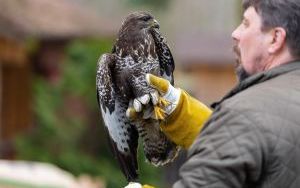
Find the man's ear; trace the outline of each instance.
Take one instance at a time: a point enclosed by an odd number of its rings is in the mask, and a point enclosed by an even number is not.
[[[284,28],[280,27],[276,27],[271,30],[271,34],[270,32],[272,38],[271,43],[268,49],[268,52],[272,54],[276,53],[277,52],[283,48],[285,44],[286,40],[286,32]]]

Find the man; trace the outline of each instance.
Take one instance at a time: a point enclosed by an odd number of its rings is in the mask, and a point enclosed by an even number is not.
[[[214,104],[214,111],[210,117],[210,110],[181,90],[172,87],[167,81],[152,75],[147,75],[148,82],[161,93],[162,97],[174,104],[164,108],[167,116],[161,126],[166,135],[176,143],[188,149],[188,156],[187,160],[180,170],[180,179],[174,184],[173,188],[253,188],[257,187],[264,188],[300,188],[300,182],[300,52],[300,0],[243,0],[244,14],[242,22],[231,35],[236,44],[234,48],[237,55],[237,74],[239,78],[239,84],[224,97],[221,101]]]

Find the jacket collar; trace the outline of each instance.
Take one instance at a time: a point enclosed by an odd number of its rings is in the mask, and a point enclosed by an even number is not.
[[[300,61],[298,60],[299,61],[295,61],[281,65],[282,66],[275,67],[271,69],[270,70],[255,74],[238,83],[235,87],[224,96],[220,101],[216,102],[211,105],[212,108],[215,108],[221,103],[225,100],[246,89],[252,86],[263,82],[270,79],[274,78],[278,76],[295,70],[300,69]]]

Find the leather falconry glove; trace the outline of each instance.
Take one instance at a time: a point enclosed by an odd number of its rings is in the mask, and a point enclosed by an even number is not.
[[[160,120],[160,126],[162,130],[170,140],[171,140],[176,144],[186,149],[190,147],[201,130],[204,124],[208,119],[212,113],[212,110],[202,103],[191,96],[183,90],[173,87],[168,80],[161,78],[151,74],[147,74],[146,79],[149,85],[156,89],[159,93],[158,99],[155,98],[151,99],[154,107],[150,109],[152,109],[151,115],[150,117],[156,119]],[[129,107],[126,114],[128,118],[133,119],[138,117],[139,113],[143,113],[143,118],[149,118],[149,109],[146,105],[142,103],[135,99],[134,101]]]

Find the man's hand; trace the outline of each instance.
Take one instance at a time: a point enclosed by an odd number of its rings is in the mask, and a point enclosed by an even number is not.
[[[159,120],[163,120],[169,116],[175,109],[179,101],[181,93],[181,90],[173,87],[169,82],[169,81],[151,74],[147,74],[146,77],[147,83],[159,92],[149,95],[147,94],[138,98],[134,99],[134,101],[130,103],[127,112],[127,117],[133,119],[137,118],[137,112],[143,112],[143,118],[146,119],[151,118]],[[148,106],[150,100],[152,103],[152,108]]]
[[[149,112],[149,104],[142,103],[137,99],[134,100],[133,105],[130,105],[127,111],[127,117],[133,119],[138,117],[137,113],[143,113],[143,117],[147,118],[150,117],[161,120],[161,128],[164,133],[175,143],[187,149],[191,145],[202,128],[204,124],[210,116],[212,112],[209,108],[199,101],[190,96],[184,91],[180,89],[174,87],[166,80],[162,78],[155,76],[151,74],[147,74],[146,79],[149,85],[156,89],[160,93],[156,104],[153,104],[152,112]],[[143,111],[143,107],[145,107]]]

